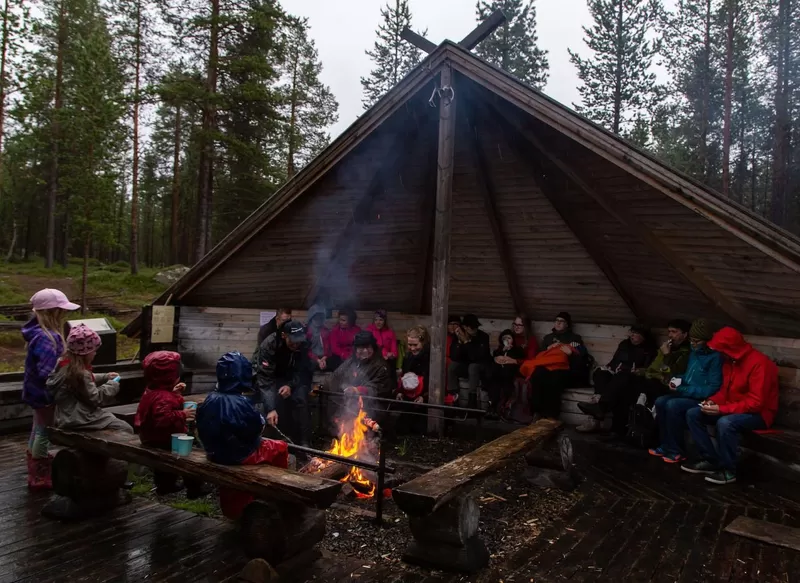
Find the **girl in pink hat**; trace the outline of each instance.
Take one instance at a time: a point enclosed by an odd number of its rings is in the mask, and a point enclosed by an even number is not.
[[[47,378],[53,371],[64,350],[63,330],[68,312],[78,309],[78,305],[71,303],[63,292],[53,289],[43,289],[35,294],[31,299],[34,316],[22,329],[22,334],[27,344],[22,398],[24,402],[33,408],[33,425],[27,448],[28,485],[31,490],[48,489],[52,487],[50,472],[51,458],[48,453],[49,445],[46,429],[53,421],[54,410],[51,399],[46,389]]]
[[[130,425],[118,419],[111,413],[103,409],[120,390],[118,376],[115,372],[95,376],[92,372],[91,364],[101,344],[100,336],[85,325],[81,324],[72,328],[67,339],[67,349],[64,357],[59,361],[57,369],[47,381],[47,388],[53,398],[55,405],[54,425],[59,428],[78,430],[102,430],[107,429],[123,431],[133,434],[133,430]]]

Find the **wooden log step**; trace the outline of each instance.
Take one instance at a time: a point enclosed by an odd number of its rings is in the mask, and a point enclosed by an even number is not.
[[[209,462],[202,451],[196,449],[187,457],[176,456],[168,451],[141,446],[138,436],[113,431],[75,432],[49,428],[50,440],[56,444],[177,474],[195,477],[207,482],[249,493],[260,499],[293,502],[319,508],[328,508],[336,499],[342,487],[342,483],[267,465],[245,466],[226,466]]]
[[[559,420],[543,419],[536,423],[507,434],[451,462],[433,470],[393,490],[394,499],[400,509],[409,515],[420,516],[430,514],[454,497],[457,492],[476,478],[504,465],[516,454],[522,453],[554,436],[562,424]]]
[[[769,544],[800,551],[800,528],[796,528],[743,516],[739,516],[725,528],[725,531]]]

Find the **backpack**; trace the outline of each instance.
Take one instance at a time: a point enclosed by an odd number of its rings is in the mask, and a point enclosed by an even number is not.
[[[637,448],[647,449],[655,445],[658,440],[658,429],[656,421],[651,412],[645,405],[637,404],[631,407],[629,414],[628,431],[627,429],[626,439]]]

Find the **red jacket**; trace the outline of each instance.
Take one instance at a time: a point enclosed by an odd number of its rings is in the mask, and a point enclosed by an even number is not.
[[[385,360],[389,353],[394,354],[396,359],[398,354],[397,337],[392,329],[385,327],[379,330],[374,324],[371,324],[365,329],[372,333],[375,338]]]
[[[354,325],[344,330],[337,324],[330,333],[329,337],[330,343],[330,349],[332,354],[340,357],[343,361],[348,359],[353,354],[353,344],[356,334],[362,330],[359,327]]]
[[[148,354],[143,363],[144,374],[147,387],[138,407],[134,422],[139,434],[142,444],[163,447],[170,447],[172,433],[182,433],[187,431],[186,413],[183,409],[184,401],[182,396],[173,392],[174,387],[179,383],[180,365],[180,354],[163,350]]]
[[[768,428],[773,423],[778,407],[779,396],[777,367],[767,356],[753,348],[743,337],[741,333],[729,326],[717,332],[707,346],[732,359],[723,365],[723,383],[721,389],[709,399],[718,405],[722,414],[760,413]]]

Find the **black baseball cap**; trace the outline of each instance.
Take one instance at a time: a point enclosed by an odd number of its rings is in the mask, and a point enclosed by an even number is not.
[[[299,320],[291,320],[283,324],[282,330],[288,340],[294,343],[300,343],[306,341],[306,328]]]

